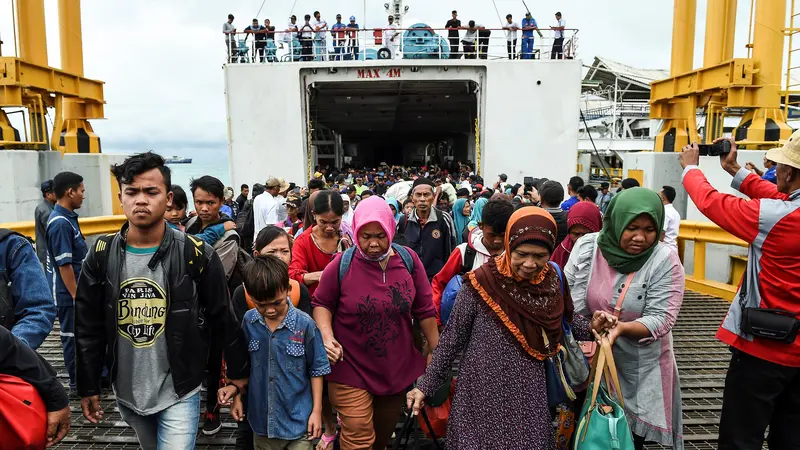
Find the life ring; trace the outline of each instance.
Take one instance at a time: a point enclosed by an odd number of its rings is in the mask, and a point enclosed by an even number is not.
[[[377,53],[377,57],[379,60],[384,59],[391,59],[391,51],[387,48],[380,48]]]

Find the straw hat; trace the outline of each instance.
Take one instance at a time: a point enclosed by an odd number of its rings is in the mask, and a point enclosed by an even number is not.
[[[795,131],[782,147],[774,148],[770,150],[766,153],[766,159],[770,160],[778,164],[784,164],[795,168],[800,169],[800,129]]]

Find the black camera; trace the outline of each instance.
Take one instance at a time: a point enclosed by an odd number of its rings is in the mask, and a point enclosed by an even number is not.
[[[699,152],[699,156],[719,156],[730,153],[731,149],[731,144],[729,140],[724,140],[711,144],[698,144]]]

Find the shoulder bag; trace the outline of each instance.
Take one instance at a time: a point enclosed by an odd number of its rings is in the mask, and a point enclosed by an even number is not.
[[[588,401],[584,404],[577,427],[575,437],[575,450],[605,450],[610,448],[617,450],[634,450],[634,444],[624,409],[624,399],[622,394],[611,345],[607,337],[603,336],[600,341],[599,351],[593,363],[591,378],[593,381],[587,394]],[[608,391],[612,385],[618,399],[613,398]],[[605,377],[605,384],[601,383]]]
[[[622,309],[622,305],[630,285],[636,272],[633,272],[628,274],[623,285],[622,290],[619,296],[613,312],[614,317],[619,319]],[[582,351],[588,360],[590,360],[594,357],[597,347],[597,343],[594,341],[584,341],[580,343]]]

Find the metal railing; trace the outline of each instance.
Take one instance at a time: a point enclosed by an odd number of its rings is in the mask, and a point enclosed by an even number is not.
[[[99,216],[95,217],[79,218],[79,225],[84,236],[113,233],[120,230],[122,226],[127,220],[126,216],[122,215],[116,215],[112,216]],[[35,239],[35,221],[18,222],[0,223],[0,228],[10,229],[18,232],[32,239]]]
[[[562,44],[554,48],[555,40],[552,31],[548,30],[541,36],[534,34],[530,39],[522,36],[522,31],[517,32],[515,41],[509,42],[506,30],[501,28],[488,28],[478,29],[474,36],[467,36],[464,30],[459,31],[459,37],[448,37],[448,28],[413,27],[401,29],[353,29],[348,31],[304,32],[275,31],[264,35],[264,40],[256,40],[254,33],[237,33],[230,35],[233,39],[226,39],[228,63],[256,63],[398,59],[571,59],[577,56],[578,42],[577,29],[564,29]]]
[[[747,248],[749,244],[725,231],[713,223],[706,222],[682,221],[680,225],[678,240],[679,255],[682,262],[685,261],[685,244],[689,241],[693,242],[693,273],[686,276],[686,287],[700,292],[729,300],[733,299],[738,288],[738,279],[734,276],[738,271],[734,268],[729,284],[706,279],[706,244],[717,244],[738,246]]]

